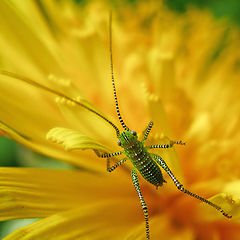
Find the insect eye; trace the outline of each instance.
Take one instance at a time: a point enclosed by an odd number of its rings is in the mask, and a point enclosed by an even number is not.
[[[135,136],[137,135],[136,131],[131,131],[131,134]]]
[[[117,143],[120,147],[121,146],[121,142],[122,141],[118,140]]]

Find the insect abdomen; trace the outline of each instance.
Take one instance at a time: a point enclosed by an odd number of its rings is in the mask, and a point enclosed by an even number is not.
[[[149,182],[156,186],[160,186],[163,184],[164,180],[160,169],[156,162],[152,159],[150,155],[144,147],[141,142],[137,141],[134,144],[124,150],[124,151],[127,156],[131,161],[133,163],[134,167],[138,169],[138,170],[145,179]]]

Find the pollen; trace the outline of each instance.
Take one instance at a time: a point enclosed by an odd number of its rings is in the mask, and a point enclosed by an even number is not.
[[[48,79],[56,85],[62,86],[64,87],[68,87],[72,84],[71,83],[70,79],[65,78],[61,78],[56,76],[53,74],[49,74],[48,77]]]

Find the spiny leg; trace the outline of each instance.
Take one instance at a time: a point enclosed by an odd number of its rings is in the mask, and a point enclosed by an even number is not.
[[[153,124],[153,123],[154,122],[150,121],[146,129],[143,131],[144,137],[142,140],[142,142],[145,142],[152,128]]]
[[[181,141],[170,141],[170,144],[153,145],[147,146],[145,147],[149,149],[158,148],[172,148],[174,144],[183,145],[185,145],[185,143],[180,140]]]
[[[141,191],[139,184],[139,182],[136,168],[133,168],[133,169],[131,173],[132,180],[135,188],[138,194],[142,207],[143,212],[144,214],[146,226],[146,237],[148,240],[150,239],[149,228],[149,222],[148,211],[147,206],[145,202],[142,194]]]
[[[103,158],[107,158],[107,170],[108,172],[112,172],[114,170],[119,166],[123,164],[127,159],[128,158],[125,158],[121,160],[111,167],[110,164],[110,157],[117,156],[121,155],[123,152],[123,151],[112,153],[108,153],[100,154],[98,150],[94,150],[94,151],[98,157]]]
[[[203,202],[204,202],[209,205],[213,207],[222,213],[225,217],[230,218],[233,216],[229,215],[222,210],[221,207],[218,206],[202,197],[198,196],[198,195],[191,192],[184,188],[180,182],[176,179],[171,171],[164,160],[159,156],[155,154],[151,154],[153,157],[157,162],[167,173],[171,178],[178,189],[183,192],[193,197],[198,199]]]
[[[94,151],[98,157],[103,158],[109,158],[114,156],[118,156],[122,154],[124,151],[117,152],[111,153],[106,153],[100,154],[98,150],[94,150]]]
[[[110,158],[107,158],[107,170],[108,172],[112,172],[114,170],[119,166],[123,164],[128,158],[126,158],[128,157],[124,158],[111,167],[110,164]]]

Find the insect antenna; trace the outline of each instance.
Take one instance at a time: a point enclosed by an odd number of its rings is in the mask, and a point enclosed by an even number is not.
[[[15,78],[26,83],[30,85],[38,88],[48,92],[55,95],[66,99],[84,108],[89,111],[98,116],[107,122],[115,129],[117,136],[121,135],[120,134],[120,132],[117,126],[112,122],[104,116],[102,115],[98,112],[84,104],[62,93],[50,88],[46,86],[36,82],[29,78],[21,76],[17,74],[13,73],[3,70],[0,69],[0,74],[10,77]]]
[[[110,49],[110,58],[111,70],[111,74],[113,89],[115,101],[115,104],[117,112],[118,117],[120,122],[122,126],[125,130],[129,130],[129,129],[124,122],[121,116],[118,104],[116,89],[115,85],[113,69],[113,65],[112,48],[112,14],[110,11],[109,20],[109,33]]]

